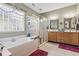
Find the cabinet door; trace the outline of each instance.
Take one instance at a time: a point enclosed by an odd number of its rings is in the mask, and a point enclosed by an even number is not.
[[[64,32],[63,39],[64,37],[64,43],[68,44],[72,44],[72,33],[70,32]]]
[[[64,32],[64,43],[68,44],[77,45],[79,44],[78,35],[78,33],[76,32]]]
[[[78,33],[76,32],[72,32],[72,44],[74,45],[78,45],[79,44]]]
[[[63,32],[57,32],[57,42],[63,43]]]
[[[56,32],[48,32],[48,41],[55,41],[56,43],[57,39],[56,41],[57,37],[57,36]]]

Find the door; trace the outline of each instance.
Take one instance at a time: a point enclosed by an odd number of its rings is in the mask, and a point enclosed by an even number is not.
[[[41,39],[41,44],[47,41],[48,39],[48,32],[47,28],[48,24],[47,26],[47,20],[43,19],[39,21],[39,35]]]
[[[39,33],[40,39],[41,37],[40,44],[44,43],[43,42],[44,36],[44,31],[43,20],[40,20],[39,23]]]
[[[48,23],[50,22],[48,20],[44,20],[44,37],[43,42],[47,42],[48,40],[48,28],[46,28],[50,25]]]

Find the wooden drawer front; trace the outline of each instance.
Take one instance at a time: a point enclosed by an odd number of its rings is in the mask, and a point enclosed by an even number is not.
[[[57,32],[57,42],[63,43],[63,32]]]
[[[57,33],[55,32],[48,32],[48,41],[55,41],[56,42],[57,37]]]
[[[63,39],[64,43],[68,44],[72,44],[72,33],[70,32],[64,32],[64,36],[63,34],[64,41]]]
[[[76,32],[64,32],[64,43],[75,45],[79,45],[78,33]]]
[[[77,32],[73,32],[72,35],[72,44],[75,45],[79,45],[78,33]]]

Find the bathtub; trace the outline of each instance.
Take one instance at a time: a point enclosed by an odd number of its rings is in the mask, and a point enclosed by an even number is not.
[[[13,39],[2,43],[3,45],[4,47],[5,45],[5,48],[9,49],[23,44],[26,43],[33,41],[34,40],[29,38],[31,37],[27,37],[23,38],[15,39],[13,37]]]
[[[10,51],[13,56],[28,56],[29,55],[36,50],[37,50],[39,44],[38,41],[40,40],[36,39],[37,40],[31,39],[36,36],[31,37],[21,36],[17,37],[13,37],[2,39],[1,41],[3,45],[4,47],[5,45],[5,49],[6,48]]]

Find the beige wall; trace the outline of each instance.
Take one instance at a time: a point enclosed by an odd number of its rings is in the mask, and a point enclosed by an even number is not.
[[[79,5],[77,4],[75,5],[74,5],[66,7],[52,11],[44,13],[42,15],[47,17],[49,21],[51,18],[51,17],[58,16],[59,21],[59,29],[63,29],[62,28],[64,29],[64,15],[67,14],[71,13],[75,14],[76,17],[77,15],[77,9],[79,14],[79,6],[78,8]],[[62,21],[62,25],[60,25],[60,24]],[[77,20],[77,19],[76,18],[76,20]]]
[[[77,7],[77,5],[73,5],[73,6],[66,7],[52,11],[41,14],[41,15],[45,16],[49,18],[50,16],[59,15],[57,16],[62,16],[66,13],[73,12],[71,13],[76,13]]]

